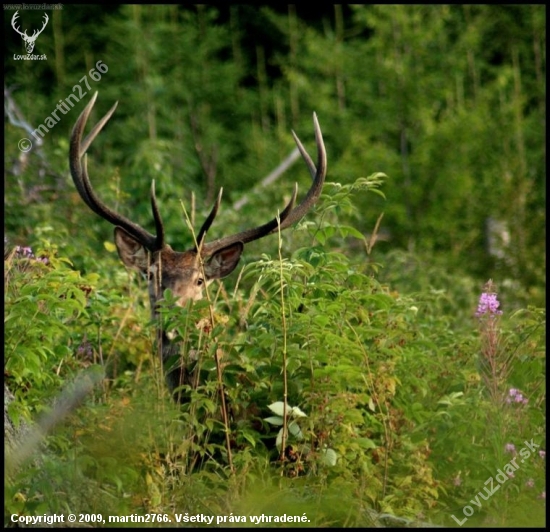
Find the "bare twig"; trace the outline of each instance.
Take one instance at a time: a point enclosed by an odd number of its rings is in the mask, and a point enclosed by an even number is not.
[[[76,410],[96,385],[103,380],[105,374],[101,371],[87,371],[76,378],[74,382],[63,390],[58,398],[54,400],[51,411],[43,416],[33,425],[25,427],[25,430],[17,432],[12,431],[13,440],[6,453],[6,473],[14,472],[22,464],[36,454],[43,439],[72,412]],[[5,402],[14,399],[5,385]],[[4,424],[9,423],[5,403]]]
[[[17,159],[11,170],[12,174],[17,176],[22,174],[28,163],[29,157],[32,152],[36,150],[39,154],[43,142],[40,137],[36,138],[33,134],[35,129],[27,122],[12,96],[12,90],[5,86],[4,87],[4,112],[10,123],[16,127],[23,129],[25,133],[34,138],[35,140],[28,151],[22,151],[21,149]]]

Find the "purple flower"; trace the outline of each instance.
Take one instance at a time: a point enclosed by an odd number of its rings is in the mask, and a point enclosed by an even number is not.
[[[532,478],[525,482],[526,487],[531,488],[533,488],[535,484],[534,479],[533,480]]]
[[[27,247],[17,246],[16,245],[15,250],[16,254],[20,257],[25,258],[30,258],[28,259],[34,258],[34,254],[31,247],[25,246]]]
[[[84,342],[77,348],[77,355],[85,359],[88,359],[93,357],[93,348],[90,342],[86,341],[82,341]]]
[[[497,309],[500,305],[496,293],[491,293],[483,292],[480,297],[477,310],[475,314],[477,318],[486,314],[493,315],[498,315],[502,314],[502,311]]]
[[[525,398],[524,398],[522,394],[518,394],[515,398],[514,401],[517,403],[527,404],[528,402],[529,401]]]
[[[516,453],[516,449],[514,444],[510,443],[507,443],[505,446],[505,452],[514,454]]]
[[[540,450],[539,452],[539,456],[544,459],[546,454],[545,450]]]
[[[528,399],[524,396],[520,390],[513,388],[512,387],[509,391],[508,395],[509,395],[506,399],[506,403],[509,404],[513,402],[516,403],[520,403],[524,405],[528,404]]]

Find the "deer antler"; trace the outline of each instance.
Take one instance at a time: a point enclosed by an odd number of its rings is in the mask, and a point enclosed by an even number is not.
[[[115,111],[118,101],[94,127],[87,137],[82,141],[82,134],[97,97],[96,92],[76,122],[71,135],[69,156],[71,173],[76,187],[80,195],[87,205],[97,214],[114,225],[123,228],[147,249],[152,252],[158,251],[164,247],[164,229],[156,199],[154,181],[151,186],[151,203],[157,234],[153,235],[127,218],[112,210],[101,201],[92,188],[88,175],[87,168],[86,153],[89,147]]]
[[[71,136],[70,147],[70,167],[72,176],[77,189],[82,198],[89,207],[100,216],[114,225],[121,227],[151,252],[158,251],[165,247],[164,236],[164,228],[156,200],[154,182],[151,187],[151,205],[156,228],[156,236],[148,232],[140,226],[109,208],[98,198],[91,185],[87,172],[86,151],[113,114],[117,106],[118,101],[93,128],[86,138],[82,141],[83,131],[97,97],[96,92],[76,122]],[[297,194],[297,184],[295,187],[291,199],[279,215],[263,225],[250,229],[207,243],[202,243],[217,214],[221,202],[222,188],[210,213],[200,229],[197,239],[197,244],[203,256],[209,256],[224,248],[240,242],[244,244],[261,238],[280,229],[285,229],[299,220],[310,210],[320,196],[326,175],[327,159],[321,131],[315,112],[313,118],[317,149],[317,168],[294,132],[292,132],[296,143],[313,179],[313,183],[304,199],[298,206],[294,207]]]
[[[292,131],[293,136],[299,150],[307,165],[313,180],[312,185],[303,201],[294,208],[297,192],[297,183],[291,199],[278,218],[273,219],[264,225],[222,238],[204,245],[203,254],[208,255],[220,249],[237,242],[248,243],[263,237],[278,230],[280,224],[280,230],[285,229],[298,221],[309,211],[319,198],[322,190],[326,173],[327,163],[326,152],[321,131],[316,114],[314,112],[313,117],[317,149],[317,168],[296,134]]]

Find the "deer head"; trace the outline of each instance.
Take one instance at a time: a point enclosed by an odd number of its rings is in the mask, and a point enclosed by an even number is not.
[[[44,20],[42,28],[39,30],[34,30],[32,35],[30,36],[27,35],[26,30],[22,33],[16,26],[16,20],[18,16],[18,11],[12,16],[11,25],[15,31],[20,34],[23,39],[27,53],[29,54],[33,52],[35,42],[38,37],[44,29],[48,23],[49,19],[48,15],[44,12]]]
[[[152,234],[122,215],[114,211],[99,199],[93,189],[88,175],[86,153],[89,147],[115,111],[117,102],[93,128],[86,138],[82,139],[84,129],[97,97],[97,91],[76,122],[71,135],[69,160],[72,178],[81,197],[91,210],[115,226],[114,237],[119,256],[126,266],[140,271],[149,281],[148,287],[153,316],[157,305],[165,290],[169,289],[175,297],[178,305],[183,305],[190,300],[202,299],[204,287],[214,280],[227,276],[236,268],[245,244],[262,238],[272,233],[285,229],[300,220],[312,207],[320,196],[326,173],[326,153],[320,128],[315,113],[313,119],[318,154],[316,167],[297,136],[292,134],[313,179],[313,183],[303,201],[296,207],[297,185],[294,190],[291,199],[279,215],[263,225],[209,242],[204,240],[218,212],[222,195],[221,189],[212,210],[197,234],[195,247],[183,252],[173,250],[165,241],[163,224],[157,204],[154,180],[151,186],[151,204],[156,234]],[[172,369],[168,372],[169,387],[173,389],[184,383],[189,384],[189,373],[183,363],[176,371]],[[158,336],[162,343],[162,362],[177,354],[178,347],[173,345],[168,335],[159,329]]]

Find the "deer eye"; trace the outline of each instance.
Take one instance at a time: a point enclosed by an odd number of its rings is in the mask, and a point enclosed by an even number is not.
[[[200,277],[197,280],[197,286],[202,286],[204,283],[204,279]]]

